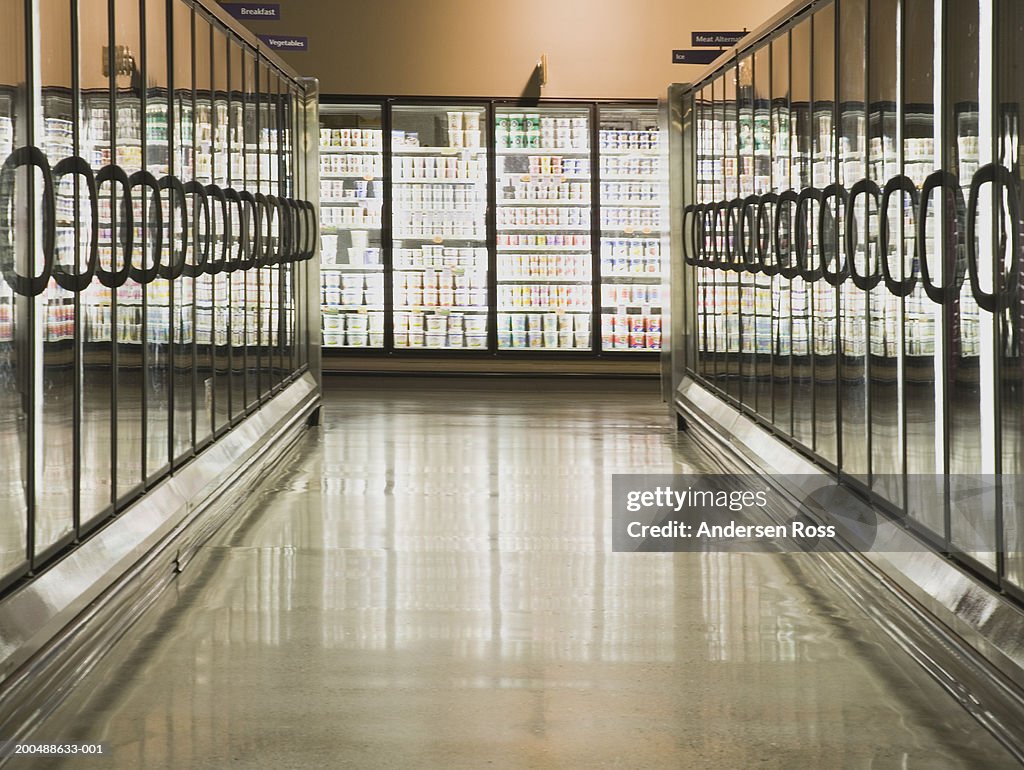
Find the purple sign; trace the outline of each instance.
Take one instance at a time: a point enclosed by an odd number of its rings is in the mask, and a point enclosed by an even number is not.
[[[243,20],[274,21],[280,20],[280,4],[252,3],[233,3],[223,3],[222,6],[229,14],[235,18]]]
[[[271,48],[276,50],[293,51],[304,51],[308,50],[308,38],[304,36],[272,35],[258,35],[259,39]]]
[[[737,43],[748,34],[746,31],[704,31],[704,32],[691,32],[691,45],[698,47],[710,46],[711,47],[731,47]]]
[[[723,52],[719,50],[697,49],[673,49],[672,64],[709,64],[719,57]]]

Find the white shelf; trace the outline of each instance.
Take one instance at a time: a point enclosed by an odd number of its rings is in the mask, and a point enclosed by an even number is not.
[[[589,309],[572,309],[550,306],[545,307],[539,306],[503,307],[499,306],[496,312],[509,313],[545,313],[568,314],[577,314],[590,315],[592,311]]]
[[[614,148],[599,148],[599,154],[606,156],[625,156],[634,155],[644,157],[657,157],[661,155],[661,149],[639,148],[632,149]]]
[[[648,181],[667,182],[667,177],[656,175],[645,175],[641,174],[627,175],[609,175],[601,173],[601,182],[630,181]]]
[[[384,271],[383,265],[354,265],[322,263],[319,268],[322,270],[339,271],[380,272]]]
[[[441,214],[454,213],[484,215],[486,211],[486,204],[483,202],[478,202],[473,208],[465,209],[455,209],[441,206],[437,208],[407,207],[401,204],[393,204],[393,215],[420,213],[418,214]]]
[[[369,223],[365,224],[321,224],[321,232],[341,231],[354,230],[380,230],[382,226],[378,223]]]
[[[455,346],[447,345],[439,346],[417,345],[415,346],[407,344],[408,345],[396,345],[394,349],[403,351],[408,350],[445,351],[455,351],[470,350],[475,352],[486,353],[488,349],[486,345],[475,347],[471,347],[467,345],[461,346]],[[440,331],[438,334],[447,334]],[[405,333],[403,332],[396,332],[399,334]],[[484,335],[473,335],[476,336],[486,336]]]
[[[631,304],[633,303],[621,304],[617,304],[608,305],[604,304],[600,305],[602,311],[611,309],[616,312],[606,314],[614,315],[624,310],[627,314],[631,310],[640,312],[645,314],[649,311],[662,310],[662,304]]]
[[[588,278],[548,277],[531,277],[524,276],[520,277],[499,277],[496,282],[502,284],[542,284],[540,285],[555,284],[579,285],[581,286],[592,285],[592,280]]]
[[[473,156],[486,154],[487,148],[445,147],[427,147],[401,146],[399,147],[394,147],[392,151],[394,155],[439,155],[450,156],[461,155]]]
[[[654,281],[660,281],[662,277],[661,273],[603,273],[601,278],[619,278],[646,279]]]
[[[347,172],[341,173],[325,174],[321,173],[319,178],[322,180],[334,180],[355,179],[359,179],[367,181],[383,181],[380,177],[375,175],[355,172]]]
[[[482,185],[486,183],[486,179],[446,178],[448,177],[438,178],[408,178],[392,178],[392,184],[453,184]]]
[[[419,235],[403,234],[399,232],[394,232],[392,238],[393,241],[418,241],[431,242],[440,245],[448,243],[486,244],[487,239],[483,236],[469,236]]]
[[[591,254],[591,246],[543,246],[537,245],[515,246],[505,246],[499,245],[496,249],[500,252],[508,253],[529,252],[547,252],[560,253],[573,252],[581,254]]]
[[[401,267],[397,266],[393,268],[395,272],[425,272],[430,270],[437,271],[450,271],[454,273],[458,271],[463,273],[472,272],[486,273],[486,266],[482,267],[450,266],[435,267],[417,266],[411,266]]]
[[[587,352],[591,351],[591,346],[566,348],[560,347],[535,347],[525,346],[521,347],[507,346],[500,346],[499,350],[506,350],[536,352],[550,352],[554,353],[561,352]]]
[[[328,147],[321,146],[319,150],[321,155],[334,155],[357,154],[383,154],[383,149],[380,147],[363,147],[341,148],[332,146]]]
[[[539,232],[590,232],[591,226],[573,226],[552,224],[554,225],[497,225],[498,232],[516,231]]]
[[[600,205],[603,207],[634,208],[656,208],[668,205],[663,202],[646,200],[644,201],[624,200],[626,201],[602,201]]]
[[[591,176],[587,176],[571,174],[561,174],[547,173],[547,174],[516,171],[503,171],[497,176],[513,177],[530,180],[535,178],[540,179],[556,179],[567,182],[587,182],[591,181]]]
[[[527,156],[531,155],[544,156],[564,156],[568,155],[579,156],[590,156],[590,148],[563,148],[539,147],[537,148],[498,148],[496,152],[500,156]]]
[[[322,309],[327,309],[342,312],[370,311],[383,312],[383,305],[353,305],[331,304],[322,305]],[[331,331],[335,330],[327,330]]]
[[[581,201],[560,199],[550,200],[528,199],[526,200],[503,200],[497,201],[497,205],[505,207],[522,206],[535,206],[540,207],[563,206],[570,206],[583,209],[591,207],[590,201]]]
[[[427,306],[423,305],[409,306],[396,306],[394,308],[394,312],[433,312],[444,311],[450,313],[486,313],[489,309],[485,306]]]
[[[362,205],[369,201],[378,201],[382,203],[381,199],[368,197],[366,198],[336,199],[325,199],[321,198],[320,202],[321,206],[339,207],[355,205]]]

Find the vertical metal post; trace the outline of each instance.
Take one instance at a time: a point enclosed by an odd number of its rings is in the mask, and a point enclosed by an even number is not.
[[[496,111],[493,100],[487,103],[485,124],[489,135],[486,139],[487,157],[487,197],[486,234],[488,253],[487,271],[489,278],[487,282],[487,323],[488,335],[487,348],[491,355],[498,354],[497,327],[497,225],[497,184]]]
[[[14,317],[24,319],[25,323],[15,323],[15,329],[22,328],[19,356],[23,387],[23,404],[27,414],[26,511],[26,557],[33,572],[36,566],[36,515],[37,475],[41,470],[36,448],[40,431],[39,416],[40,401],[38,390],[41,385],[41,357],[39,349],[42,331],[37,329],[36,314],[40,300],[35,297],[15,297]],[[26,86],[22,107],[25,111],[24,145],[34,145],[36,141],[36,94],[38,86],[36,68],[36,43],[39,36],[36,0],[24,0],[24,18]],[[35,171],[29,166],[26,171],[26,186],[25,203],[27,215],[25,264],[28,269],[26,275],[34,273],[36,248],[35,227]],[[20,304],[22,312],[17,312]]]
[[[388,99],[382,105],[382,169],[383,199],[381,219],[381,244],[383,257],[384,287],[383,303],[385,322],[385,352],[389,354],[394,353],[394,259],[393,216],[394,178],[393,171],[393,147],[392,134],[394,122],[394,100]]]
[[[81,534],[81,502],[83,391],[84,379],[83,374],[84,326],[82,322],[82,311],[81,292],[75,292],[73,301],[74,323],[73,359],[74,363],[73,387],[74,391],[73,398],[73,530],[76,542]],[[72,145],[75,156],[81,157],[81,108],[79,18],[79,0],[70,0],[69,5],[71,33]],[[80,175],[76,174],[74,178],[74,226],[75,237],[74,256],[76,273],[81,263],[81,246]]]
[[[302,338],[307,350],[308,368],[316,382],[318,389],[322,389],[322,350],[320,290],[320,259],[319,238],[315,238],[316,247],[313,258],[303,263],[299,263],[299,272],[304,288],[303,312],[306,320]],[[319,86],[316,78],[304,78],[299,81],[303,88],[301,110],[301,120],[306,129],[305,134],[303,187],[298,193],[312,204],[318,220],[320,208],[319,165]],[[384,134],[385,141],[389,134]]]
[[[590,133],[591,198],[591,228],[590,232],[591,282],[592,307],[591,312],[591,353],[598,356],[603,352],[601,346],[601,280],[600,263],[602,202],[600,197],[601,187],[599,127],[599,107],[592,103],[589,107]]]

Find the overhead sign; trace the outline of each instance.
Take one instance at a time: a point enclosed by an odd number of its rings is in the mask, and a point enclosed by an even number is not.
[[[731,47],[737,43],[749,33],[746,31],[701,31],[701,32],[691,32],[691,44],[695,47]]]
[[[719,57],[723,52],[719,50],[695,49],[677,49],[672,51],[672,64],[709,64]]]
[[[260,20],[258,21],[280,20],[280,4],[254,3],[223,3],[222,6],[230,15],[237,19],[246,20]]]
[[[259,39],[275,50],[305,51],[308,50],[308,38],[304,36],[270,35],[258,35]]]

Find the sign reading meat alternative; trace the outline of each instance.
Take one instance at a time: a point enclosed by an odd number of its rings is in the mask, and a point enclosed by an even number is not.
[[[738,43],[742,38],[748,34],[747,31],[700,31],[691,33],[691,45],[695,47],[730,47]]]

